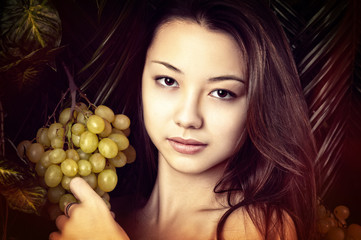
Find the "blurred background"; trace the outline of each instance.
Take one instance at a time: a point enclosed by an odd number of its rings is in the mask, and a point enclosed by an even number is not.
[[[64,65],[69,69],[74,78],[74,82],[90,101],[97,105],[106,104],[116,110],[121,111],[119,104],[110,98],[114,92],[114,85],[119,85],[119,78],[113,75],[111,69],[117,58],[122,60],[125,68],[134,46],[127,39],[137,33],[140,22],[147,18],[142,14],[145,9],[151,10],[157,6],[157,1],[135,0],[31,0],[1,0],[0,7],[0,158],[0,235],[3,239],[47,239],[50,232],[55,230],[54,222],[44,213],[42,197],[38,182],[26,172],[27,165],[20,160],[13,147],[23,140],[31,140],[35,138],[38,129],[45,124],[69,87],[68,77],[64,70]],[[295,59],[310,112],[311,123],[318,143],[319,155],[316,164],[320,171],[318,178],[320,203],[331,212],[340,204],[348,207],[350,214],[346,220],[348,225],[353,223],[361,225],[361,19],[359,15],[361,11],[361,3],[357,0],[264,0],[265,4],[271,7],[285,31]],[[110,49],[106,47],[105,41],[117,41],[117,49]],[[120,194],[121,190],[117,188],[110,196]],[[108,73],[104,75],[97,73],[100,71]],[[68,98],[60,105],[66,105]],[[125,93],[127,86],[122,86]]]

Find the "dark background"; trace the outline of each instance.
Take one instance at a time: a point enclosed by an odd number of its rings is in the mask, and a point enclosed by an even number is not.
[[[347,129],[342,137],[341,154],[335,157],[338,161],[332,175],[326,179],[332,183],[321,202],[331,211],[338,205],[346,205],[350,210],[350,216],[347,220],[348,224],[355,223],[361,224],[361,139],[360,98],[360,75],[356,75],[360,70],[360,40],[355,48],[355,64],[350,71],[356,72],[349,81],[350,91],[349,102],[338,110],[337,114],[330,116],[326,121],[326,126],[316,134],[321,143],[325,134],[332,126],[332,122],[341,115],[347,115],[348,122]],[[34,138],[37,130],[43,125],[68,87],[67,79],[61,68],[56,72],[47,67],[39,80],[20,92],[16,89],[11,87],[5,91],[1,90],[0,98],[3,104],[5,116],[4,128],[5,136],[17,144],[21,140]],[[122,8],[122,3],[109,0],[99,21],[97,7],[94,0],[58,0],[53,2],[59,13],[63,28],[62,45],[68,45],[67,49],[59,55],[57,61],[66,61],[73,71],[77,71],[88,62],[102,40],[102,36],[107,32]],[[327,0],[320,1],[285,0],[281,1],[269,1],[276,8],[275,12],[280,18],[292,45],[296,62],[301,63],[306,51],[310,51],[308,41],[320,30],[314,29],[308,29],[312,34],[303,29],[303,38],[300,33],[291,32],[294,26],[295,31],[305,26],[319,12],[322,7],[332,5],[338,11],[345,11],[334,6],[337,1]],[[54,222],[45,216],[37,216],[6,208],[6,201],[1,195],[0,200],[0,226],[4,226],[5,217],[8,213],[7,226],[7,239],[47,239],[49,233],[56,230]],[[296,12],[295,16],[290,16],[285,20],[277,10],[284,9],[277,2],[286,3]],[[343,16],[348,13],[341,13],[338,18],[329,20],[332,27],[343,21]],[[345,0],[337,2],[346,4],[347,9],[355,8],[355,0]],[[86,93],[90,100],[94,99],[98,89],[90,88]],[[87,76],[83,75],[75,80],[79,87]],[[316,74],[309,74],[309,79],[301,79],[305,86]],[[117,188],[110,196],[115,196],[119,194]],[[355,24],[359,19],[354,18],[349,24]],[[1,237],[5,229],[1,228],[0,232]],[[313,99],[308,99],[309,104]],[[314,72],[318,70],[316,65]],[[296,15],[298,20],[293,19]]]

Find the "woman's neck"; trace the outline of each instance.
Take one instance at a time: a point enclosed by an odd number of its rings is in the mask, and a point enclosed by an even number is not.
[[[192,174],[180,172],[170,166],[164,158],[160,154],[158,165],[158,176],[151,196],[144,210],[144,213],[151,217],[153,223],[160,226],[167,225],[165,223],[174,221],[183,216],[192,216],[196,213],[225,209],[226,205],[225,206],[224,196],[222,201],[214,192],[214,188],[223,173],[225,163],[216,166],[202,173]]]

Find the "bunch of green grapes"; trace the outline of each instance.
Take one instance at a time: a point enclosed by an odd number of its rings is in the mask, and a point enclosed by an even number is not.
[[[350,215],[350,211],[348,207],[344,205],[339,205],[334,208],[333,212],[329,211],[323,204],[319,204],[317,210],[317,223],[318,231],[320,234],[320,239],[325,240],[361,240],[361,225],[355,223],[347,224],[347,220]]]
[[[64,211],[64,207],[71,202],[76,202],[75,197],[70,193],[69,184],[73,177],[82,177],[104,200],[110,209],[109,196],[108,192],[112,191],[116,186],[118,180],[116,172],[116,168],[121,167],[128,163],[132,163],[135,159],[136,154],[134,149],[129,143],[128,137],[130,132],[130,120],[125,114],[114,114],[113,110],[104,105],[93,106],[94,112],[83,103],[78,103],[72,112],[71,107],[62,110],[57,121],[52,123],[48,126],[40,128],[37,132],[36,138],[36,142],[31,142],[27,140],[20,142],[18,146],[19,155],[24,155],[29,161],[33,163],[37,174],[41,179],[48,190],[47,194],[48,200],[52,205],[50,209],[56,213],[48,213],[54,216]]]

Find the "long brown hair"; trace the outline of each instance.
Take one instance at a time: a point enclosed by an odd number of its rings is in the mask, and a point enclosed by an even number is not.
[[[188,19],[197,22],[210,29],[226,32],[234,37],[243,53],[247,63],[248,84],[247,88],[248,108],[246,124],[247,138],[239,153],[229,160],[224,176],[214,189],[215,193],[227,193],[229,208],[220,220],[217,229],[217,238],[221,239],[223,226],[229,215],[240,207],[244,207],[266,240],[272,238],[273,224],[278,223],[279,234],[283,240],[284,211],[292,218],[296,227],[298,239],[307,240],[314,238],[314,231],[316,200],[316,189],[314,177],[314,162],[316,155],[315,145],[308,118],[308,110],[303,95],[297,71],[286,37],[272,12],[260,2],[253,0],[192,0],[166,1],[159,0],[149,5],[153,7],[150,18],[144,26],[143,44],[133,59],[139,59],[136,66],[128,77],[134,80],[128,84],[134,84],[133,92],[137,97],[132,96],[132,107],[127,107],[128,114],[135,117],[133,137],[138,156],[134,167],[138,181],[136,192],[146,199],[150,195],[157,173],[156,150],[145,131],[142,117],[140,87],[140,82],[146,51],[152,40],[155,31],[159,25],[174,18]],[[240,192],[243,197],[241,201],[235,201]],[[138,115],[136,118],[135,109]]]

